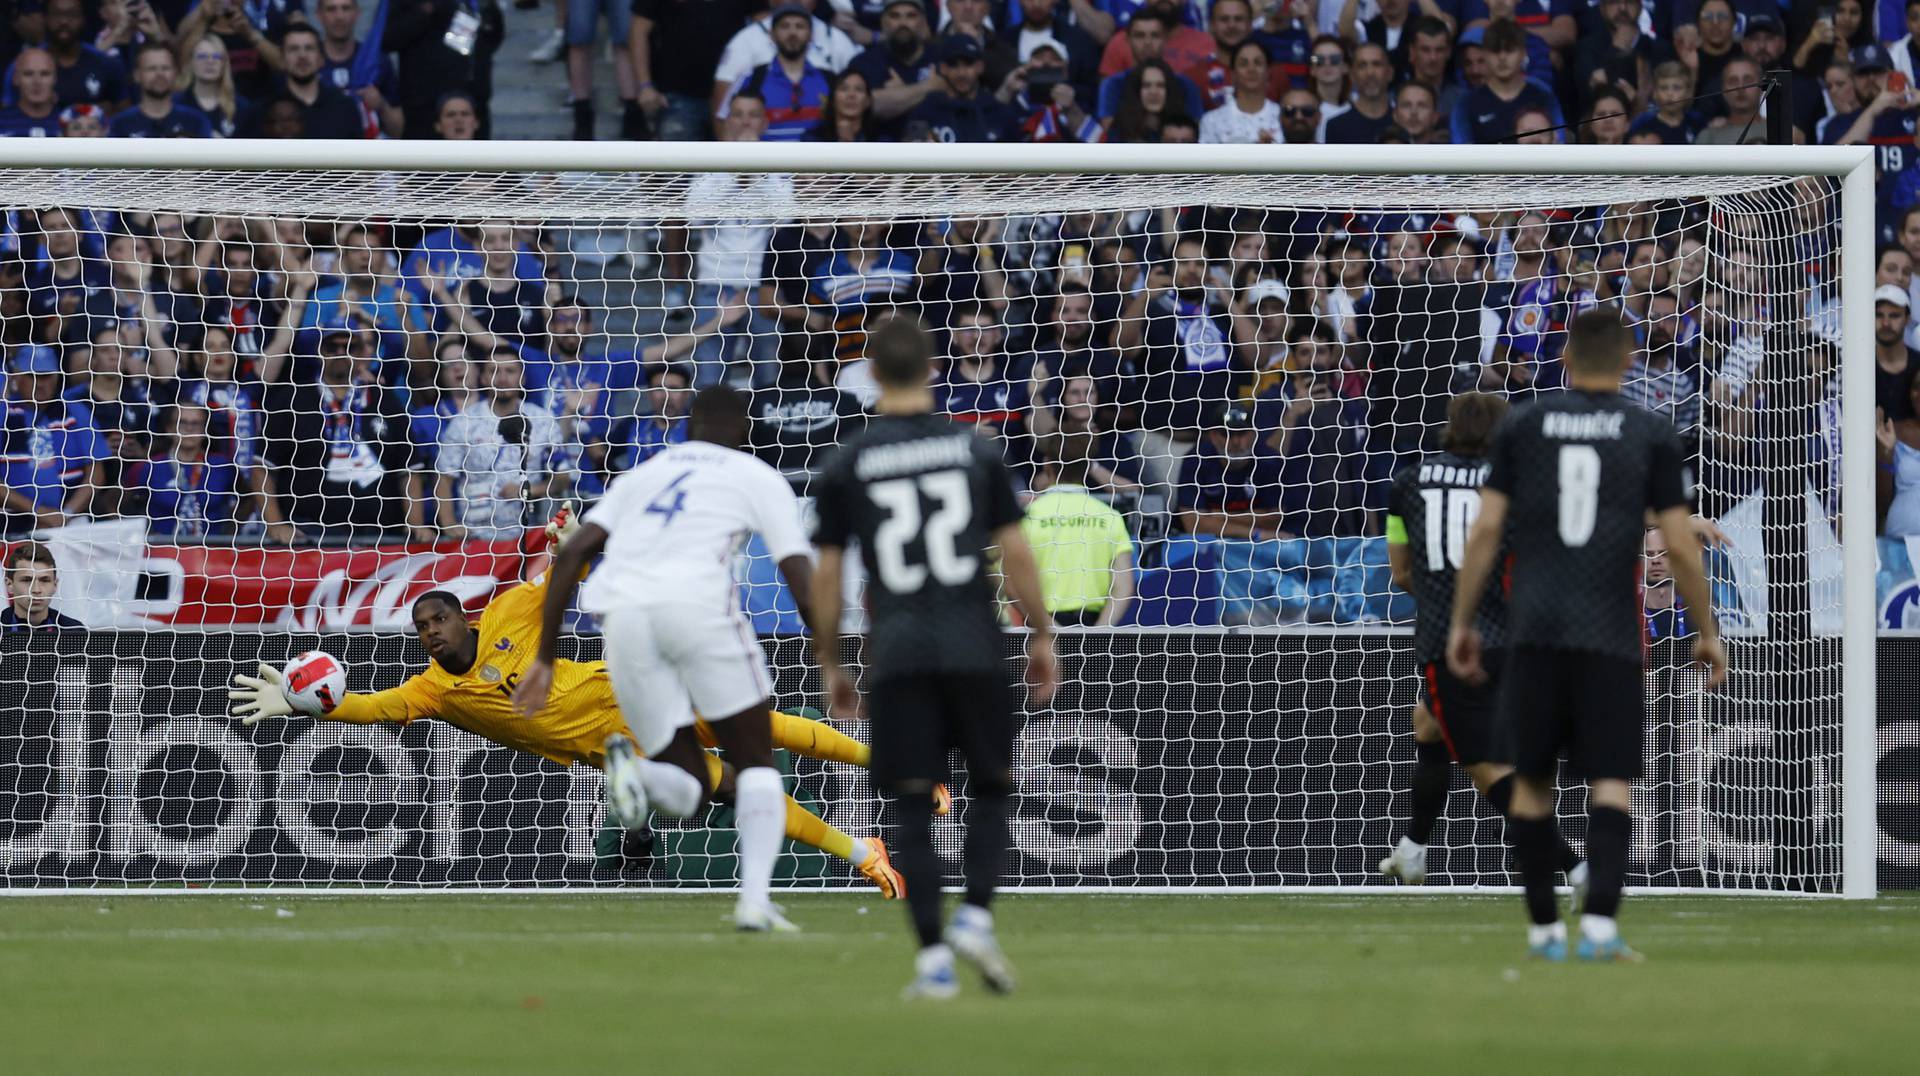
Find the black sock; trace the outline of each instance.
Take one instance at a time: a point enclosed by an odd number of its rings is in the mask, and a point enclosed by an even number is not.
[[[651,125],[644,111],[636,99],[623,99],[623,111],[621,137],[626,141],[651,140]]]
[[[1556,834],[1552,818],[1528,819],[1511,818],[1506,826],[1519,866],[1525,891],[1526,904],[1531,921],[1538,926],[1557,922],[1558,913],[1554,882],[1553,849]]]
[[[1487,799],[1503,817],[1509,816],[1515,776],[1509,774],[1490,784],[1486,793]],[[1557,847],[1555,858],[1557,869],[1563,872],[1571,871],[1580,861],[1580,856],[1560,833],[1556,824],[1554,831]]]
[[[1590,877],[1585,913],[1598,916],[1613,917],[1617,914],[1623,888],[1632,822],[1628,812],[1608,807],[1592,807],[1589,812],[1588,848]]]
[[[590,99],[572,101],[573,123],[573,140],[595,140],[594,112],[594,105]]]
[[[971,796],[966,816],[966,830],[963,853],[966,884],[965,903],[984,909],[989,908],[1000,880],[1002,867],[1010,844],[1009,821],[1010,797],[1003,793],[982,793]]]
[[[1411,815],[1406,835],[1414,844],[1427,845],[1436,821],[1444,810],[1450,782],[1450,758],[1444,743],[1437,741],[1430,743],[1416,741],[1416,764],[1410,785]]]
[[[895,842],[892,857],[906,884],[910,920],[923,947],[939,943],[942,935],[942,871],[932,841],[933,806],[929,796],[910,794],[892,801],[895,817]]]

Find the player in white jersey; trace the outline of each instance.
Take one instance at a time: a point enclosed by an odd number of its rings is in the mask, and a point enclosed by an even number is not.
[[[769,717],[772,686],[758,642],[742,614],[733,580],[733,559],[750,534],[760,534],[803,611],[810,609],[811,548],[792,489],[775,469],[741,450],[748,428],[746,397],[719,385],[700,392],[692,406],[688,442],[668,448],[617,479],[555,556],[537,657],[517,686],[514,705],[524,713],[537,713],[546,701],[562,618],[587,564],[604,550],[607,555],[586,588],[585,608],[600,615],[607,663],[616,699],[640,742],[616,734],[606,747],[609,806],[629,828],[642,824],[650,808],[678,818],[692,815],[713,791],[694,727],[696,712],[706,717],[728,761],[737,767],[735,802],[741,864],[741,893],[734,919],[742,931],[794,930],[770,903],[771,876],[784,831],[785,791],[773,761]]]

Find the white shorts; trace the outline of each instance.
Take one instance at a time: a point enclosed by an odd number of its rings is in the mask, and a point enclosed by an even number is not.
[[[761,648],[745,620],[737,615],[715,614],[709,606],[653,605],[614,609],[601,614],[606,660],[616,700],[643,753],[652,756],[666,747],[677,730],[692,726],[697,714],[711,720],[726,719],[764,701],[773,693]]]

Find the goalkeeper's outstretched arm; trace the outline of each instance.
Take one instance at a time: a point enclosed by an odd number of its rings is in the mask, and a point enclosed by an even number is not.
[[[416,676],[394,688],[368,694],[347,694],[330,710],[299,700],[286,691],[283,676],[279,670],[265,663],[259,663],[257,677],[237,673],[228,694],[232,706],[231,715],[250,727],[268,718],[300,716],[358,724],[399,723],[436,715],[438,711],[438,691],[423,678]]]

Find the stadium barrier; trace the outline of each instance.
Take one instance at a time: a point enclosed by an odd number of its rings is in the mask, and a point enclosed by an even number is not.
[[[657,861],[645,880],[624,880],[594,860],[602,794],[599,773],[522,756],[436,721],[395,728],[284,720],[246,729],[224,715],[232,672],[317,647],[341,657],[356,691],[391,686],[422,663],[415,642],[400,635],[96,631],[0,635],[0,682],[26,685],[25,696],[0,703],[0,875],[8,888],[193,882],[301,885],[705,885],[721,877],[731,835],[667,832],[662,856],[713,856],[715,870]],[[1415,671],[1405,636],[1355,632],[1120,632],[1067,633],[1062,641],[1067,686],[1052,708],[1029,719],[1015,760],[1022,796],[1009,875],[1014,884],[1103,887],[1349,885],[1371,882],[1373,860],[1391,840],[1400,767],[1411,763],[1404,713],[1414,696]],[[1792,742],[1734,701],[1700,705],[1665,643],[1654,652],[1649,697],[1670,699],[1655,711],[1633,860],[1635,885],[1752,887],[1743,877],[1810,862],[1829,877],[1838,858],[1834,756],[1822,750],[1797,761],[1773,757],[1773,744]],[[1920,885],[1920,637],[1886,637],[1879,641],[1879,885]],[[1436,882],[1508,885],[1498,828],[1459,783],[1430,862]],[[867,834],[886,821],[862,770],[799,759],[797,791],[844,829]],[[1810,768],[1811,851],[1781,846],[1792,826],[1774,822],[1783,765]],[[816,701],[801,639],[766,639],[783,706]],[[850,885],[843,869],[808,851],[788,867],[791,884]],[[950,867],[958,865],[958,826],[942,825],[938,844]],[[598,656],[598,639],[564,640],[581,657]]]

